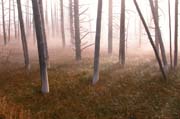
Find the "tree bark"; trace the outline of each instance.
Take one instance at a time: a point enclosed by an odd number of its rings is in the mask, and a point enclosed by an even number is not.
[[[167,80],[167,77],[162,64],[160,57],[158,53],[155,45],[151,36],[151,34],[146,23],[144,18],[139,7],[139,5],[138,5],[136,0],[134,0],[134,3],[140,17],[146,31],[151,44],[155,54],[157,60],[161,71],[164,79]]]
[[[172,35],[171,22],[171,9],[170,4],[171,6],[170,1],[171,0],[168,0],[168,6],[169,20],[169,32],[170,46],[170,63],[171,69],[173,67],[172,54]]]
[[[178,0],[175,0],[175,28],[174,41],[174,66],[176,69],[178,62]]]
[[[81,60],[81,46],[80,31],[79,16],[79,0],[74,0],[74,21],[75,35],[75,45],[76,59],[77,61]]]
[[[159,12],[158,8],[159,10],[158,0],[155,0],[155,13],[157,14],[155,14],[157,21],[158,26],[155,26],[155,42],[156,48],[158,52],[159,55],[159,38],[158,33],[159,19]]]
[[[17,38],[17,33],[16,20],[16,13],[15,4],[15,0],[13,0],[13,12],[14,16],[13,14],[14,26],[14,30],[15,38]]]
[[[156,14],[154,5],[152,0],[149,0],[152,13],[155,26],[157,29],[158,37],[160,45],[161,52],[162,58],[162,59],[164,66],[165,72],[169,71],[168,70],[168,65],[166,55],[164,44],[162,38],[160,29],[158,23],[158,22],[156,15],[157,16]]]
[[[71,38],[71,42],[73,45],[75,41],[74,40],[74,31],[73,22],[74,24],[73,19],[74,19],[73,16],[73,5],[72,0],[69,0],[69,13],[70,25],[69,23],[70,27],[70,32]]]
[[[23,49],[24,55],[25,67],[29,69],[30,67],[29,55],[28,51],[28,47],[26,37],[25,31],[23,18],[22,14],[21,1],[22,0],[17,0],[18,15],[20,26],[21,33],[21,37]]]
[[[8,44],[7,43],[6,29],[5,19],[4,6],[4,0],[1,0],[2,10],[2,15],[3,29],[3,33],[4,41],[4,45]]]
[[[113,16],[112,13],[113,15],[113,0],[109,0],[109,17],[108,30],[108,54],[111,55],[112,53],[113,47],[112,43],[113,45],[112,39],[113,41],[113,18],[112,20]]]
[[[47,64],[45,50],[45,46],[43,34],[43,30],[41,22],[40,9],[38,5],[38,0],[32,0],[33,12],[34,19],[36,31],[37,42],[38,46],[39,64],[40,64],[40,72],[42,84],[41,83],[42,87],[41,89],[42,93],[46,94],[44,93],[49,93],[49,84],[48,79]]]
[[[101,26],[102,12],[102,0],[98,0],[98,6],[97,17],[96,26],[96,30],[95,45],[95,49],[94,56],[95,54],[94,59],[94,72],[93,81],[93,85],[94,85],[98,82],[99,78],[99,65],[100,51],[100,45],[101,31]]]
[[[119,61],[121,65],[125,65],[125,0],[121,0],[121,13],[120,28],[120,41],[119,56]]]
[[[8,35],[8,41],[10,41],[11,33],[11,0],[9,0],[9,22]]]
[[[66,45],[65,36],[64,22],[64,11],[63,0],[60,0],[61,14],[61,29],[62,41],[63,47],[64,49]]]

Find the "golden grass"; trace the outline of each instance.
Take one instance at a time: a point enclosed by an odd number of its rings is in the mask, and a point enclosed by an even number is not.
[[[30,72],[26,72],[23,67],[22,63],[19,64],[10,62],[4,69],[0,71],[0,95],[3,103],[0,106],[0,110],[5,108],[2,114],[6,119],[10,119],[9,116],[13,119],[16,115],[18,119],[25,119],[17,116],[21,115],[27,115],[26,119],[93,119],[178,119],[180,115],[180,73],[178,72],[169,74],[169,79],[167,82],[163,82],[157,64],[150,54],[146,59],[132,56],[128,57],[126,67],[122,68],[117,62],[117,56],[112,57],[102,54],[100,76],[100,80],[96,86],[91,85],[92,76],[93,60],[91,56],[87,56],[80,62],[75,62],[72,55],[64,56],[58,56],[56,60],[52,62],[49,72],[50,92],[47,96],[40,93],[40,82],[38,64],[33,62],[32,68]],[[9,101],[3,98],[5,95]],[[12,112],[15,116],[11,116]]]

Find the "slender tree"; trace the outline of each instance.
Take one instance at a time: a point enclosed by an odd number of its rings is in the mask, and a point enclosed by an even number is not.
[[[16,13],[15,4],[15,0],[13,0],[13,14],[14,26],[14,30],[15,38],[17,38],[17,33],[16,20]]]
[[[8,44],[7,43],[6,29],[5,19],[4,6],[4,0],[1,0],[2,10],[2,17],[3,27],[3,31],[4,41],[4,45]]]
[[[158,63],[161,71],[164,79],[167,80],[167,77],[165,72],[163,66],[162,62],[156,48],[155,43],[154,43],[152,38],[151,35],[151,34],[148,28],[147,23],[146,23],[144,18],[142,14],[138,4],[136,0],[133,0],[138,13],[143,24],[148,36],[150,42],[153,49]]]
[[[175,32],[174,37],[174,66],[176,69],[178,62],[178,0],[175,0],[175,30],[174,34]]]
[[[9,21],[8,34],[8,41],[10,41],[11,33],[11,0],[9,0]]]
[[[171,6],[170,1],[171,0],[168,0],[168,6],[169,20],[169,32],[170,46],[170,63],[171,69],[173,67],[172,54],[172,35],[171,22],[171,9],[170,4]]]
[[[112,26],[113,22],[113,18],[112,20],[113,16],[112,13],[113,15],[113,0],[109,0],[109,17],[108,15],[109,19],[108,23],[109,21],[108,26],[108,54],[112,55],[110,54],[112,54],[113,47],[112,43],[113,44],[112,42],[113,38],[113,26],[112,28],[113,24]]]
[[[63,0],[60,0],[61,16],[61,32],[62,40],[63,48],[65,48],[66,43],[65,39],[65,35],[64,22],[64,9]]]
[[[25,67],[29,69],[30,67],[29,55],[28,51],[28,47],[26,37],[24,23],[22,14],[21,1],[22,0],[17,0],[18,15],[20,25],[21,35],[22,44],[23,48],[24,56]]]
[[[159,10],[158,0],[155,0],[155,13],[157,14],[155,14],[157,21],[158,26],[155,26],[155,42],[156,48],[159,54],[159,38],[158,33],[159,19],[159,12],[158,8]]]
[[[79,0],[74,0],[74,22],[75,36],[75,47],[76,59],[77,61],[81,60],[81,46],[80,31],[79,16]]]
[[[152,0],[149,0],[152,13],[155,26],[157,30],[158,37],[161,51],[162,59],[164,65],[165,71],[166,73],[168,70],[168,65],[166,55],[164,44],[162,38],[161,31],[158,24],[158,19],[159,18],[155,17],[159,15],[156,15],[156,13],[154,5]]]
[[[73,5],[72,0],[69,0],[69,16],[70,24],[69,22],[70,28],[71,42],[73,45],[74,43],[74,31],[73,22],[74,24],[73,19],[74,19],[73,16]]]
[[[45,23],[44,18],[44,14],[43,10],[44,12],[43,8],[43,4],[42,0],[39,0],[40,13],[42,24],[41,22],[43,33],[43,37],[45,49],[46,60],[48,64],[49,65],[50,65],[49,62],[49,56],[48,50],[47,39],[46,34]]]
[[[38,48],[39,61],[40,67],[40,71],[42,86],[41,90],[42,92],[42,93],[46,94],[44,93],[49,93],[49,84],[48,79],[47,64],[45,50],[45,45],[44,41],[42,24],[40,23],[42,23],[41,18],[42,20],[40,13],[40,9],[38,5],[38,0],[32,0],[33,12],[34,19],[35,25],[36,33]]]
[[[101,26],[102,12],[102,0],[98,0],[98,7],[97,14],[96,29],[95,44],[95,49],[94,56],[95,54],[94,59],[94,70],[93,83],[94,85],[98,82],[99,78],[99,65],[100,51],[100,45],[101,31]]]
[[[120,41],[119,56],[119,60],[122,65],[125,65],[125,0],[121,0],[121,12],[120,27]]]

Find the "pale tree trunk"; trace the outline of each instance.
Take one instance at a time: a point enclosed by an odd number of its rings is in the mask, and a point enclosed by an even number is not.
[[[125,65],[125,0],[121,0],[121,11],[120,26],[120,41],[119,56],[119,61],[121,65]]]
[[[20,26],[21,33],[21,37],[23,49],[24,55],[25,67],[28,69],[30,69],[30,63],[29,58],[28,47],[26,37],[25,31],[23,18],[22,14],[21,1],[22,0],[17,0],[18,15]]]
[[[141,21],[139,21],[139,48],[141,48],[142,42],[142,30],[141,27],[142,29]]]
[[[1,0],[2,10],[2,15],[3,29],[3,33],[4,41],[4,45],[8,44],[7,43],[6,29],[5,19],[4,6],[4,0]]]
[[[158,52],[159,55],[159,39],[158,32],[158,28],[156,25],[155,27],[155,42],[156,48]],[[159,9],[158,11],[159,7],[158,4],[158,0],[155,0],[155,13],[157,14],[155,14],[157,21],[158,26],[159,26]]]
[[[39,0],[40,14],[41,18],[41,22],[43,33],[43,38],[45,47],[45,51],[46,59],[48,66],[50,66],[49,59],[48,47],[47,42],[46,32],[45,25],[44,17],[43,6],[42,0]]]
[[[170,63],[171,69],[173,67],[172,54],[172,35],[171,22],[171,9],[170,4],[171,6],[170,1],[171,0],[168,0],[168,6],[169,20],[169,32],[170,46]]]
[[[64,3],[63,5],[63,0],[60,0],[61,16],[61,31],[62,41],[63,47],[64,49],[66,45],[65,36],[64,22],[64,5],[63,7]]]
[[[71,38],[71,42],[73,45],[75,41],[74,40],[74,31],[73,22],[74,24],[73,19],[74,19],[73,16],[73,5],[72,0],[69,0],[69,15],[70,25],[69,23],[70,27],[70,32]]]
[[[94,70],[93,81],[93,85],[94,85],[98,82],[99,78],[99,66],[100,52],[100,45],[101,31],[101,26],[102,12],[102,0],[98,0],[98,6],[97,17],[96,26],[96,30],[95,45],[95,49],[94,56],[95,54],[94,59]]]
[[[163,67],[162,62],[158,53],[155,45],[151,36],[151,34],[146,23],[144,18],[138,5],[136,0],[134,0],[134,3],[140,17],[146,31],[151,44],[153,49],[158,63],[161,71],[164,79],[167,80],[167,77]]]
[[[112,55],[113,46],[112,43],[113,45],[112,39],[113,41],[113,0],[109,0],[109,17],[108,15],[109,19],[108,23],[109,21],[108,26],[108,54],[111,55]]]
[[[157,15],[156,14],[154,5],[152,0],[149,0],[152,13],[155,26],[157,30],[159,42],[160,43],[160,47],[161,51],[162,59],[164,66],[165,72],[168,72],[168,65],[166,55],[164,44],[162,38],[160,29],[158,23],[157,16],[156,18]]]
[[[17,33],[16,20],[16,13],[15,4],[15,0],[13,0],[13,12],[14,16],[13,14],[14,26],[14,30],[15,38],[17,38]]]
[[[81,60],[81,44],[80,35],[80,31],[79,16],[79,0],[74,0],[74,21],[75,35],[75,47],[76,59],[77,61]]]
[[[9,22],[8,35],[8,41],[10,41],[11,33],[11,0],[9,0]]]
[[[174,41],[174,66],[176,69],[178,62],[178,0],[175,0],[175,28]]]
[[[42,87],[41,89],[42,93],[45,93],[43,94],[48,93],[49,93],[49,84],[48,79],[47,64],[45,50],[45,45],[44,41],[42,24],[40,23],[42,23],[40,13],[40,9],[38,5],[38,0],[32,0],[33,12],[34,19],[36,31],[37,42],[38,46],[39,64],[40,64],[40,72],[42,84],[41,83]]]

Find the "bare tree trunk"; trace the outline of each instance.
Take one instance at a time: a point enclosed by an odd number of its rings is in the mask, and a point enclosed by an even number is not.
[[[5,18],[4,7],[4,0],[1,0],[2,8],[2,17],[3,27],[3,31],[4,41],[4,45],[8,44],[7,43],[6,30]]]
[[[75,28],[74,26],[75,30],[75,45],[76,59],[77,61],[81,60],[81,45],[80,32],[79,17],[79,0],[74,0],[74,24]]]
[[[134,4],[135,4],[137,10],[143,24],[146,31],[151,44],[155,54],[157,60],[161,71],[164,79],[167,80],[167,77],[162,64],[160,57],[158,53],[155,45],[152,38],[149,30],[144,18],[138,5],[136,0],[134,0]]]
[[[173,67],[172,54],[172,35],[171,22],[171,13],[170,0],[168,0],[168,5],[169,19],[169,31],[170,45],[170,63],[171,69]]]
[[[97,17],[96,26],[96,30],[95,45],[95,49],[94,56],[95,54],[94,59],[94,70],[93,83],[94,85],[98,82],[99,78],[99,66],[100,52],[100,45],[101,31],[101,26],[102,12],[102,0],[98,0],[98,6]]]
[[[141,20],[139,23],[139,48],[141,48],[142,42],[142,29],[140,28],[142,28],[141,24]]]
[[[47,64],[49,65],[49,55],[48,50],[47,39],[46,34],[45,23],[44,18],[43,5],[42,0],[39,0],[39,2],[40,12],[41,20],[42,24],[41,22],[43,33],[43,37],[45,48],[45,52]]]
[[[174,66],[176,69],[178,62],[178,0],[175,0],[175,28],[174,41]]]
[[[16,20],[16,13],[15,4],[15,0],[13,0],[13,12],[14,16],[13,14],[14,19],[13,17],[14,21],[14,30],[15,38],[17,38],[17,33]]]
[[[123,65],[125,65],[125,0],[121,0],[121,13],[120,28],[120,41],[119,56],[119,62]]]
[[[32,0],[33,11],[34,21],[35,22],[36,34],[38,46],[39,61],[40,67],[40,72],[42,84],[42,88],[41,89],[42,93],[49,93],[49,84],[48,79],[47,64],[45,50],[45,45],[44,41],[42,24],[41,25],[42,21],[41,20],[40,9],[38,5],[38,0]]]
[[[11,33],[11,0],[9,0],[9,22],[8,35],[8,41],[10,41]]]
[[[112,44],[113,36],[113,18],[112,20],[113,16],[112,13],[113,15],[113,0],[109,0],[109,17],[108,30],[108,54],[111,55],[112,54],[113,44],[112,46],[113,42]]]
[[[165,72],[169,71],[168,70],[168,65],[166,55],[164,44],[162,38],[160,29],[158,23],[157,17],[155,16],[157,16],[155,10],[153,3],[153,1],[151,0],[149,0],[151,8],[152,13],[155,26],[157,29],[158,36],[159,40],[160,46],[161,51],[162,59],[164,66]]]
[[[24,55],[25,66],[28,70],[30,67],[29,56],[28,51],[28,47],[26,37],[25,31],[23,18],[22,13],[21,4],[21,0],[17,0],[18,15],[19,19],[21,33],[21,37],[23,49]]]
[[[157,27],[159,26],[159,11],[158,13],[159,9],[158,11],[159,7],[158,4],[158,0],[155,0],[155,13],[157,14],[155,14],[157,21],[158,26],[155,26],[155,42],[156,48],[158,52],[159,55],[159,42],[158,29]]]
[[[74,33],[73,20],[74,19],[73,16],[73,5],[72,0],[69,0],[69,12],[70,26],[70,32],[71,38],[71,42],[73,45],[75,41],[74,40]]]
[[[66,44],[65,39],[65,35],[64,22],[64,7],[63,0],[60,0],[61,16],[61,30],[62,40],[63,48],[65,48]]]

